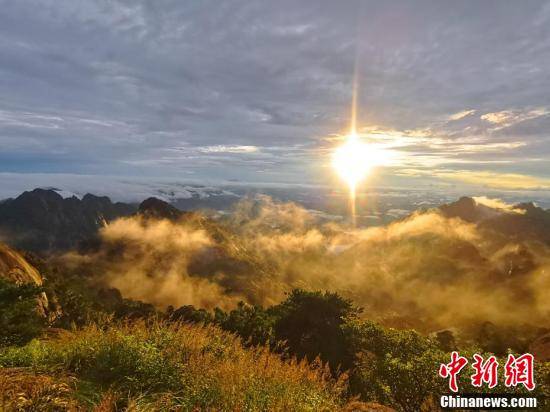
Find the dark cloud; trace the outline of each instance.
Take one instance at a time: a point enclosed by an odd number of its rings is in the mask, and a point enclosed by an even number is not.
[[[401,153],[439,157],[439,163],[453,169],[458,155],[462,171],[469,160],[473,169],[519,173],[548,178],[543,162],[549,157],[547,132],[550,82],[550,8],[545,1],[516,2],[484,1],[441,2],[329,1],[190,2],[172,1],[103,1],[78,2],[54,0],[14,2],[0,0],[0,172],[47,172],[184,177],[191,173],[196,177],[251,180],[274,181],[317,180],[326,178],[326,136],[344,132],[348,121],[353,67],[358,54],[360,93],[360,123],[408,136],[413,131],[424,130],[424,139],[411,142],[400,138],[396,147],[409,147]],[[486,121],[482,116],[504,112],[513,113],[506,123]],[[410,154],[405,167],[422,167]],[[498,167],[486,165],[497,158],[509,160]],[[480,150],[454,148],[475,142]],[[218,146],[217,153],[203,149]],[[473,111],[461,118],[457,113]],[[503,143],[489,148],[482,145]]]

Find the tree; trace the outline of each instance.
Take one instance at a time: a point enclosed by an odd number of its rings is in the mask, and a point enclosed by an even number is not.
[[[241,301],[237,308],[222,316],[217,312],[217,319],[221,327],[226,330],[236,333],[243,338],[244,341],[252,345],[275,344],[274,333],[273,329],[275,318],[260,306],[256,306],[248,305]]]
[[[210,313],[204,309],[197,309],[192,305],[185,305],[175,310],[174,310],[172,306],[169,306],[167,311],[168,319],[172,321],[178,321],[194,323],[199,323],[206,324],[211,323],[213,319]]]
[[[361,395],[362,400],[375,401],[395,407],[399,410],[407,411],[421,411],[429,405],[435,395],[445,392],[445,381],[437,376],[439,364],[447,359],[448,355],[443,351],[439,349],[437,342],[423,336],[413,330],[398,330],[384,327],[371,321],[353,321],[346,324],[343,329],[349,348],[355,355],[354,367],[350,377],[350,392]]]
[[[341,297],[336,293],[309,292],[298,289],[292,291],[286,300],[280,304],[267,310],[275,317],[274,331],[276,340],[285,341],[291,354],[295,355],[299,358],[307,358],[310,362],[319,356],[321,360],[329,363],[333,372],[339,369],[347,369],[352,366],[353,354],[348,349],[343,331],[341,327],[346,321],[356,318],[361,311],[348,300]]]
[[[19,285],[0,278],[0,345],[4,346],[15,345],[23,345],[40,334],[46,320],[38,313],[38,297],[43,292],[41,288],[33,284],[23,284]]]

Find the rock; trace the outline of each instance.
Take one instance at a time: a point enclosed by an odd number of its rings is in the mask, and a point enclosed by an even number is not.
[[[43,279],[38,270],[28,263],[22,255],[7,246],[7,245],[0,243],[0,278],[17,284],[33,284],[40,287],[43,283]],[[37,312],[44,317],[49,317],[49,303],[46,295],[43,291],[38,298]]]
[[[7,245],[0,243],[0,278],[19,284],[28,283],[32,283],[38,286],[42,286],[42,278],[38,270],[31,265],[17,252],[7,246]]]

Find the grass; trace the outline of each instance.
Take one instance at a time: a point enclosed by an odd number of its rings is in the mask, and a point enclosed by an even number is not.
[[[327,367],[317,362],[310,364],[305,362],[285,361],[264,347],[244,348],[237,337],[211,326],[157,323],[152,325],[140,322],[120,324],[106,328],[90,326],[78,331],[64,333],[54,339],[33,341],[26,346],[9,348],[0,352],[0,395],[4,400],[15,399],[18,404],[31,406],[19,410],[118,410],[124,409],[140,411],[157,410],[194,411],[199,410],[256,411],[332,411],[342,409],[345,377],[335,381],[331,378]],[[28,380],[43,383],[31,386]],[[39,409],[36,405],[49,404],[50,406]],[[56,402],[70,407],[58,408]]]

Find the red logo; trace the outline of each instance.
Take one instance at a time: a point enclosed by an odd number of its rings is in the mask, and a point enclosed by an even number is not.
[[[534,357],[530,354],[525,354],[516,358],[514,355],[510,354],[505,365],[505,384],[507,387],[516,386],[522,383],[530,392],[535,388],[534,377]]]
[[[458,392],[457,376],[464,367],[468,364],[468,360],[464,357],[460,356],[457,351],[453,351],[451,355],[451,362],[448,364],[440,364],[439,375],[443,378],[449,378],[449,388],[454,392]]]
[[[494,388],[497,384],[498,365],[499,365],[495,356],[491,356],[484,362],[483,357],[478,354],[474,354],[474,362],[471,366],[475,369],[475,373],[471,377],[471,381],[473,386],[477,387],[481,387],[483,383],[487,383],[489,388]]]
[[[534,375],[534,358],[532,354],[527,353],[517,357],[510,354],[504,367],[505,386],[510,387],[515,387],[523,384],[525,388],[531,391],[535,388]],[[499,364],[495,356],[491,356],[485,360],[478,354],[474,354],[472,366],[474,372],[471,376],[471,384],[475,387],[481,387],[484,383],[490,388],[496,387],[498,383],[498,372]],[[443,378],[449,379],[449,387],[452,392],[458,392],[458,377],[463,368],[468,364],[468,359],[461,356],[454,350],[451,354],[451,361],[447,364],[441,364],[439,370],[439,376]]]

